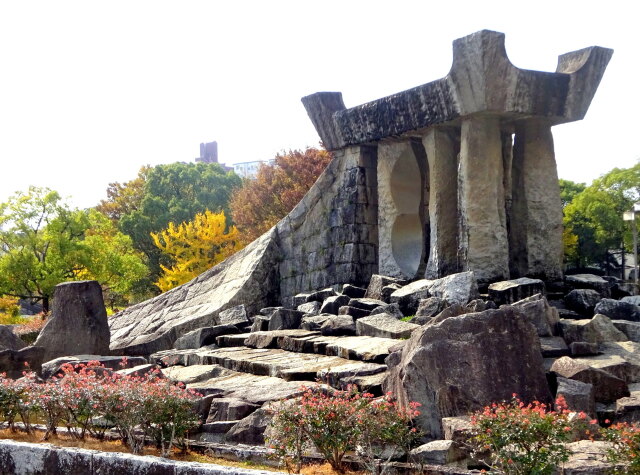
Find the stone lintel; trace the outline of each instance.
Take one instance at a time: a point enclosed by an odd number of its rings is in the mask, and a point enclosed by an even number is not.
[[[483,30],[453,41],[453,66],[447,76],[429,83],[348,109],[344,107],[340,93],[318,93],[304,98],[303,102],[325,146],[332,151],[349,145],[370,143],[389,137],[398,136],[473,114],[487,112],[523,117],[544,117],[556,124],[583,119],[612,54],[610,49],[593,47],[560,56],[557,72],[544,72],[520,69],[512,65],[506,53],[503,33]]]

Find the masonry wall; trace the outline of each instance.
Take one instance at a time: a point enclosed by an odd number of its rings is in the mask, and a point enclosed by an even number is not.
[[[377,247],[378,243],[377,222],[378,207],[377,196],[377,146],[355,146],[336,151],[332,161],[311,189],[289,215],[276,226],[282,257],[279,267],[281,299],[285,300],[298,293],[346,283],[365,285],[378,268]]]

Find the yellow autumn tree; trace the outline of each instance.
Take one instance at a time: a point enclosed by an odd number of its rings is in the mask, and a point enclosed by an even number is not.
[[[164,253],[170,257],[173,263],[169,268],[161,264],[162,273],[155,285],[163,292],[187,282],[238,251],[241,247],[238,242],[238,232],[233,225],[227,230],[224,212],[216,213],[207,210],[203,213],[197,213],[193,220],[177,225],[171,221],[165,230],[150,234],[156,246]]]

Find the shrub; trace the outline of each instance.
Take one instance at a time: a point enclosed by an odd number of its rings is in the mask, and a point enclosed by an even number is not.
[[[617,423],[605,429],[602,429],[601,433],[605,440],[613,442],[613,447],[607,453],[607,460],[614,466],[612,473],[621,475],[625,474],[634,475],[640,474],[640,424]]]
[[[167,456],[176,442],[183,440],[188,431],[200,423],[193,408],[199,396],[195,392],[186,390],[152,374],[145,378],[117,375],[95,361],[87,364],[63,365],[61,374],[42,384],[37,384],[32,372],[17,382],[0,375],[0,413],[8,423],[10,428],[14,430],[16,418],[20,416],[30,432],[30,423],[35,414],[43,422],[46,428],[44,439],[48,439],[64,423],[73,437],[83,440],[87,433],[100,439],[105,435],[105,420],[118,431],[123,442],[135,453],[140,453],[144,445],[145,437],[149,435],[154,437],[162,451],[163,456]]]
[[[376,458],[380,456],[384,447],[391,448],[390,459],[402,449],[406,449],[419,435],[410,425],[412,418],[417,415],[417,403],[413,403],[409,409],[401,409],[389,394],[375,400],[372,394],[359,392],[353,385],[345,391],[334,391],[329,393],[321,386],[310,388],[303,388],[304,392],[299,401],[283,401],[272,411],[271,432],[268,442],[289,469],[292,461],[299,472],[303,452],[312,444],[337,472],[343,473],[343,459],[347,452],[358,450],[358,454],[368,468],[375,466]]]
[[[20,312],[19,299],[15,297],[8,296],[0,296],[0,324],[17,324],[22,323],[23,320],[20,316]]]
[[[564,443],[570,440],[572,433],[577,426],[587,422],[587,415],[581,412],[572,423],[572,414],[568,411],[564,399],[561,395],[556,402],[557,411],[538,401],[525,405],[515,394],[510,402],[494,403],[473,415],[471,419],[476,431],[473,441],[475,445],[475,455],[482,457],[488,450],[490,454],[487,462],[491,469],[506,474],[533,474],[540,475],[553,473],[556,467],[567,460],[570,454]]]

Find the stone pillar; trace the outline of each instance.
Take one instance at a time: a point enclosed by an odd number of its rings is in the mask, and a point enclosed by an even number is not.
[[[512,172],[513,182],[510,239],[511,269],[515,276],[533,276],[549,280],[562,278],[562,210],[551,126],[545,119],[529,119],[516,127]]]
[[[509,247],[506,227],[503,159],[500,123],[498,117],[488,116],[472,116],[462,121],[460,158],[458,178],[460,224],[459,233],[459,253],[462,270],[474,271],[479,282],[484,283],[509,277]]]
[[[458,165],[459,137],[454,129],[440,128],[431,128],[423,138],[423,144],[426,151],[429,167],[429,180],[430,184],[429,205],[430,227],[430,253],[425,277],[430,279],[439,278],[459,271],[458,256],[458,187],[457,183]]]

